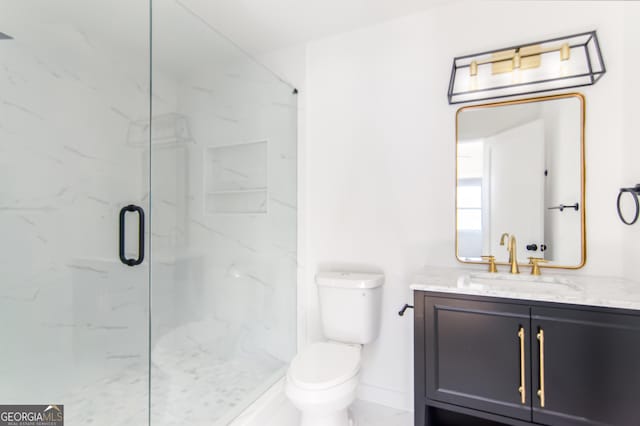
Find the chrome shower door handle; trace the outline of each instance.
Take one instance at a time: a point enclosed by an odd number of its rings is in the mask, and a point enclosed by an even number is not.
[[[145,231],[144,227],[145,219],[144,210],[140,207],[132,204],[121,208],[119,216],[119,257],[122,263],[128,266],[135,266],[140,264],[144,261],[145,247],[144,241]],[[138,257],[135,259],[130,259],[125,256],[125,217],[127,212],[137,212],[139,217],[138,248]]]

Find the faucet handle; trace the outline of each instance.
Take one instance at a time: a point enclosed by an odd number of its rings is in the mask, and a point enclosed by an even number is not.
[[[537,276],[541,275],[541,272],[539,264],[541,263],[545,263],[549,262],[547,260],[543,258],[533,257],[529,257],[529,264],[533,266],[532,267],[531,274]]]
[[[484,255],[480,257],[484,260],[488,260],[489,262],[489,267],[488,272],[493,273],[499,272],[497,271],[497,267],[495,261],[495,256],[491,255]]]

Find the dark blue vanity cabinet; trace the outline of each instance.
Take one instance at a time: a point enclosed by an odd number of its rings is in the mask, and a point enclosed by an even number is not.
[[[640,426],[640,312],[616,309],[419,291],[415,291],[415,426],[453,425],[471,426],[543,424],[569,426],[601,425]]]

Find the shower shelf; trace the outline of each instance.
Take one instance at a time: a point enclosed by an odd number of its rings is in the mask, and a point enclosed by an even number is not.
[[[267,160],[268,156],[267,141],[254,142],[226,145],[210,146],[206,148],[204,159],[205,175],[205,187],[204,191],[205,199],[205,214],[266,214],[268,203]]]
[[[170,113],[152,117],[152,121],[146,120],[141,120],[130,122],[127,134],[127,143],[132,146],[141,147],[148,147],[150,141],[153,146],[173,146],[182,145],[195,142],[191,134],[188,117],[175,113]]]
[[[211,192],[206,195],[206,214],[218,214],[222,213],[231,214],[263,214],[267,213],[267,208],[268,196],[266,190],[248,190],[243,191],[217,191]]]

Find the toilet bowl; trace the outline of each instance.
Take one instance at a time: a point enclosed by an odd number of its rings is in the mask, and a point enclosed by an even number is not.
[[[291,401],[301,412],[301,426],[352,426],[348,413],[348,407],[355,400],[361,363],[361,347],[377,338],[380,325],[381,287],[385,277],[380,274],[344,272],[323,272],[316,276],[319,294],[321,323],[324,335],[329,341],[310,344],[293,359],[287,373],[286,394]]]
[[[347,409],[355,399],[359,376],[360,366],[360,346],[334,342],[323,342],[311,344],[296,356],[292,362],[287,374],[286,394],[290,400],[301,412],[301,426],[351,426]]]

